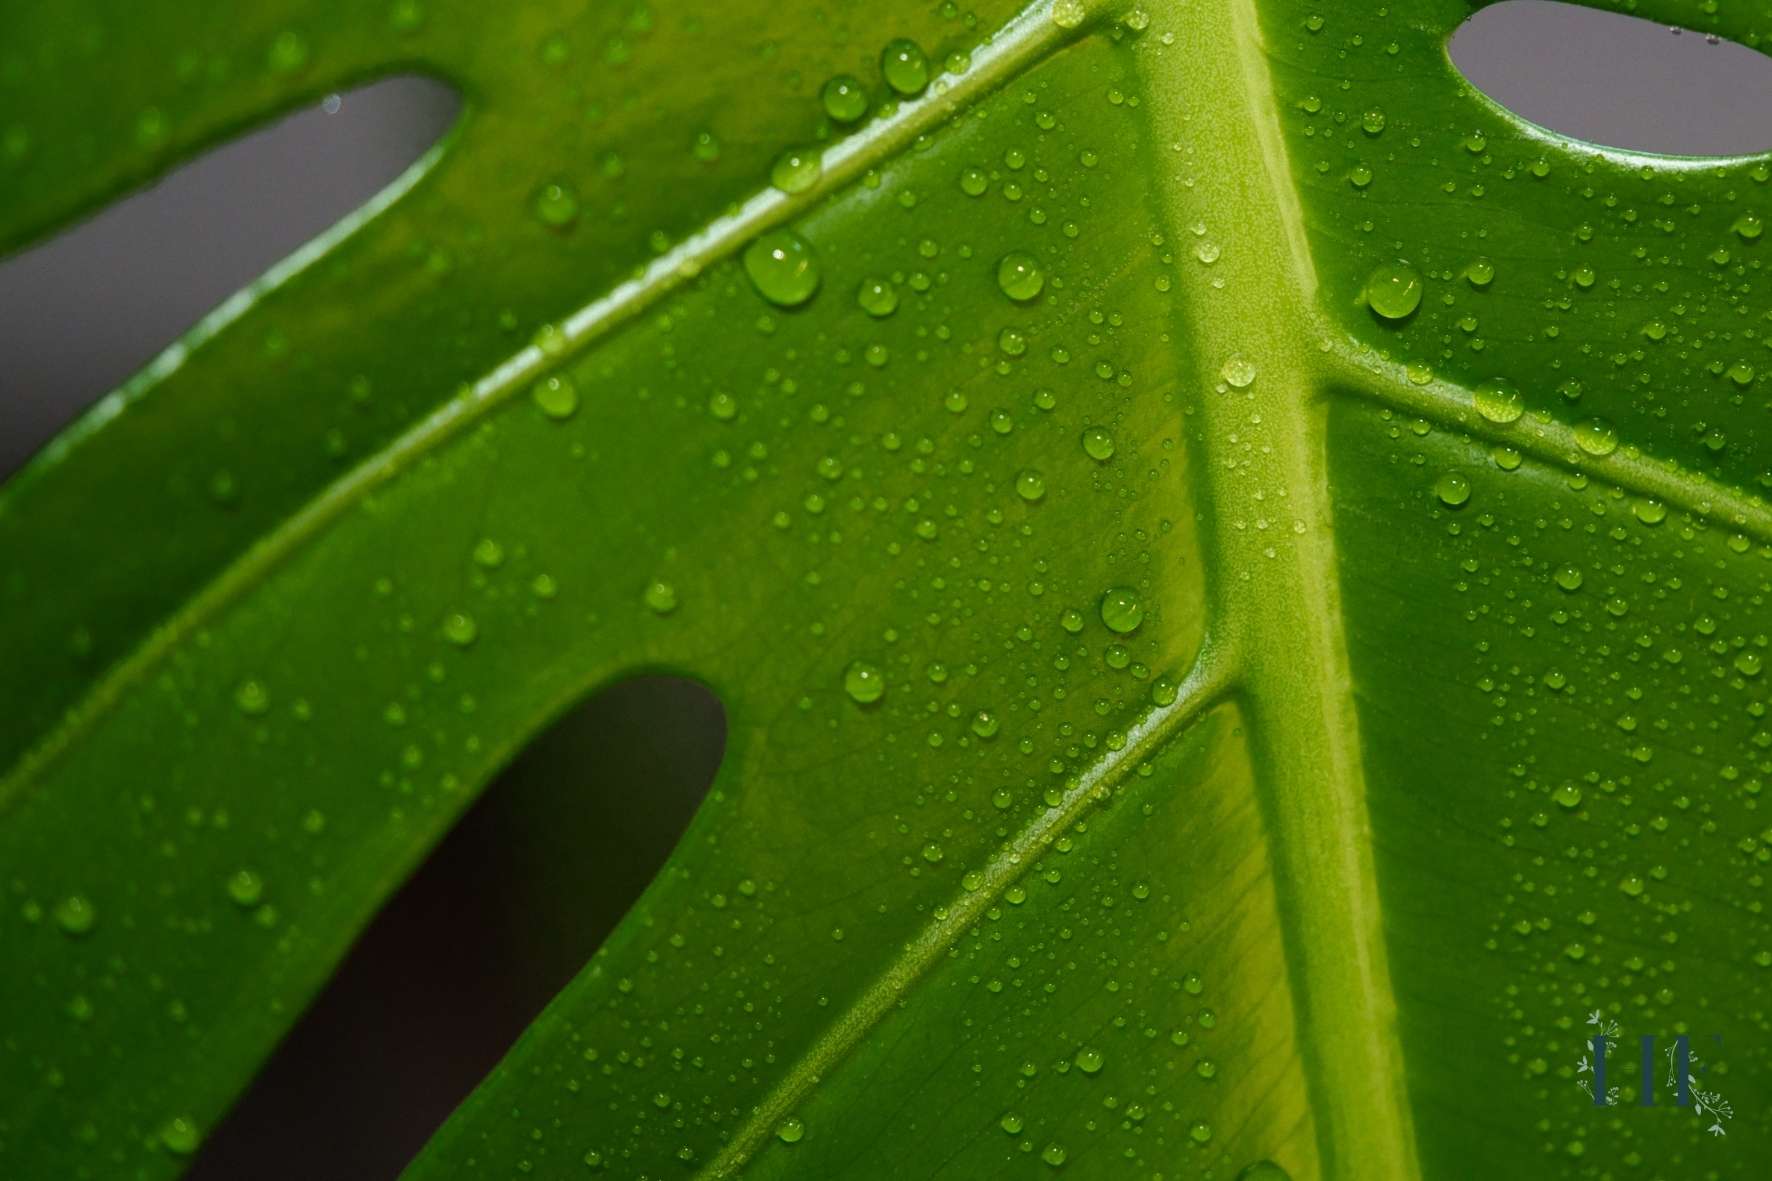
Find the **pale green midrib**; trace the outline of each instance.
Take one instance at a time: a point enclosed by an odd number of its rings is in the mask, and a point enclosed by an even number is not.
[[[792,217],[895,154],[916,137],[1018,74],[1073,35],[1050,20],[1050,0],[1042,0],[1024,11],[973,52],[965,73],[938,75],[922,95],[825,149],[819,182],[794,196],[771,188],[758,191],[733,212],[706,225],[625,282],[563,319],[549,352],[531,344],[510,357],[403,432],[386,447],[334,481],[226,567],[99,677],[90,690],[0,777],[0,813],[187,635],[214,617],[367,494],[449,440],[540,378],[764,231]],[[182,359],[194,339],[188,336],[149,368],[157,375],[176,367],[165,358]],[[238,296],[214,315],[235,316],[246,306]],[[311,247],[297,254],[305,266],[318,256]],[[211,316],[195,331],[212,335]],[[378,210],[405,191],[392,192]],[[276,273],[293,274],[286,262]]]
[[[1726,524],[1763,543],[1772,544],[1772,503],[1669,461],[1652,458],[1626,442],[1608,455],[1594,455],[1581,449],[1573,426],[1532,412],[1509,424],[1494,423],[1475,412],[1472,390],[1437,378],[1420,385],[1409,379],[1403,365],[1348,343],[1327,353],[1335,367],[1331,379],[1351,395],[1465,431],[1474,438],[1501,445],[1553,465],[1580,470],[1627,491],[1654,498],[1696,516]]]
[[[1412,1181],[1420,1175],[1369,833],[1359,738],[1340,607],[1327,475],[1316,281],[1253,0],[1169,0],[1164,18],[1180,35],[1174,60],[1155,52],[1138,55],[1155,124],[1178,138],[1177,175],[1155,178],[1170,237],[1205,223],[1223,249],[1211,272],[1188,271],[1173,329],[1182,338],[1203,429],[1198,477],[1210,527],[1202,541],[1209,577],[1210,618],[1241,662],[1235,671],[1271,859],[1302,1074],[1311,1112],[1317,1171],[1334,1181]],[[1220,378],[1220,365],[1239,353],[1257,367],[1253,385],[1234,390]],[[1283,1161],[1302,1175],[1311,1161]]]
[[[821,1080],[847,1056],[859,1040],[895,1009],[909,991],[1028,869],[1034,859],[1148,756],[1175,741],[1228,696],[1230,685],[1219,647],[1208,636],[1193,667],[1179,683],[1174,703],[1152,707],[1127,729],[1123,746],[1106,752],[1083,770],[1056,806],[1047,807],[998,849],[981,871],[977,889],[958,891],[884,966],[855,1000],[833,1019],[733,1133],[717,1156],[693,1175],[705,1181],[725,1181],[739,1173]]]

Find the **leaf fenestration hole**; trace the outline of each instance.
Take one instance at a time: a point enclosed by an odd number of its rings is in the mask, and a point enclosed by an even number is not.
[[[223,300],[372,198],[435,145],[456,119],[461,103],[456,91],[430,78],[403,74],[350,90],[213,149],[94,216],[0,263],[0,480],[83,410],[137,370]]]
[[[1515,115],[1539,126],[1599,146],[1678,156],[1735,156],[1772,150],[1772,58],[1738,43],[1621,14],[1547,0],[1508,0],[1480,10],[1456,31],[1448,48],[1454,64],[1472,85]]]
[[[365,930],[334,975],[199,1153],[185,1181],[309,1181],[322,1161],[326,1175],[355,1178],[394,1178],[554,996],[583,966],[664,863],[711,785],[725,747],[725,711],[710,691],[691,681],[653,675],[621,682],[589,698],[539,734],[481,795]]]

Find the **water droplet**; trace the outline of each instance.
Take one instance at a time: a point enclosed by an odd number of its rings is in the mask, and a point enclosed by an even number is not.
[[[1000,1118],[999,1125],[1003,1131],[1011,1135],[1019,1135],[1025,1126],[1023,1118],[1014,1111],[1008,1111]]]
[[[291,73],[302,68],[309,60],[309,49],[306,41],[300,34],[292,30],[285,30],[277,35],[272,41],[268,55],[268,63],[272,71],[279,73]]]
[[[261,901],[263,893],[263,882],[259,875],[249,869],[240,869],[233,874],[226,880],[226,889],[229,896],[234,902],[242,907],[249,908],[255,906]]]
[[[1627,874],[1619,880],[1618,885],[1619,890],[1629,896],[1634,897],[1640,896],[1644,891],[1645,885],[1643,878],[1635,874]]]
[[[771,170],[771,183],[784,193],[793,194],[803,193],[814,186],[822,174],[821,154],[815,148],[798,148],[785,151],[775,161]]]
[[[1507,424],[1517,421],[1523,413],[1523,395],[1514,383],[1504,378],[1496,378],[1479,383],[1474,392],[1474,404],[1481,416],[1491,422],[1499,424]]]
[[[662,581],[654,580],[643,591],[643,601],[648,608],[658,615],[668,615],[678,607],[678,596],[673,586]]]
[[[1734,660],[1734,666],[1738,672],[1747,677],[1756,677],[1760,675],[1763,665],[1762,657],[1756,652],[1743,651],[1737,654]]]
[[[234,698],[236,706],[241,712],[249,716],[258,716],[263,714],[269,709],[269,693],[263,683],[255,679],[250,679],[241,683],[236,689]]]
[[[1189,1127],[1189,1136],[1194,1142],[1202,1144],[1209,1142],[1212,1136],[1212,1130],[1210,1125],[1203,1121],[1194,1121]]]
[[[446,617],[443,626],[443,635],[451,643],[459,647],[466,647],[472,644],[477,637],[477,625],[472,617],[464,612],[453,612]]]
[[[1744,214],[1735,221],[1732,228],[1737,235],[1747,241],[1753,241],[1758,239],[1764,234],[1764,224],[1762,218],[1755,214]]]
[[[1385,113],[1376,107],[1364,111],[1361,122],[1362,130],[1369,135],[1376,136],[1382,133],[1386,126],[1387,121]]]
[[[1074,1062],[1077,1068],[1087,1074],[1094,1074],[1100,1071],[1104,1063],[1103,1055],[1096,1049],[1085,1047],[1076,1052]]]
[[[1576,784],[1569,782],[1565,782],[1555,789],[1552,794],[1553,801],[1565,809],[1573,809],[1581,803],[1583,796],[1581,788]]]
[[[531,389],[532,400],[547,417],[557,420],[567,419],[575,413],[578,406],[578,396],[576,387],[569,376],[558,374],[541,379]]]
[[[778,229],[764,234],[750,244],[743,255],[743,265],[758,293],[769,302],[785,307],[797,306],[810,298],[817,289],[820,278],[820,268],[812,246],[802,237],[790,230]]]
[[[1220,375],[1231,388],[1244,389],[1252,385],[1257,376],[1257,368],[1253,362],[1239,354],[1228,359],[1221,368]]]
[[[959,182],[961,190],[968,196],[977,197],[982,195],[988,190],[988,177],[984,171],[976,167],[968,167],[961,172]]]
[[[579,213],[579,202],[576,194],[570,185],[558,181],[541,186],[533,196],[532,206],[538,219],[551,228],[562,229],[569,227],[576,221]]]
[[[1496,274],[1496,269],[1494,263],[1486,258],[1479,257],[1471,262],[1467,267],[1464,273],[1466,279],[1474,288],[1485,289],[1492,284]]]
[[[895,289],[887,279],[876,277],[869,277],[862,280],[857,292],[857,303],[867,314],[876,318],[883,318],[891,315],[898,307],[898,297]]]
[[[1018,474],[1016,482],[1016,492],[1024,501],[1037,502],[1044,497],[1046,488],[1042,473],[1028,468]]]
[[[1106,461],[1113,456],[1115,449],[1113,440],[1109,432],[1104,428],[1098,426],[1085,429],[1082,438],[1082,445],[1085,451],[1090,457],[1099,461]]]
[[[1125,587],[1116,587],[1108,590],[1101,599],[1099,609],[1101,619],[1110,630],[1120,634],[1130,633],[1138,628],[1144,616],[1143,605],[1136,591]]]
[[[712,395],[709,400],[709,412],[716,419],[720,421],[731,421],[738,413],[738,401],[730,392],[720,391]]]
[[[1087,17],[1087,8],[1082,0],[1055,0],[1051,12],[1051,19],[1058,27],[1068,30],[1077,29]]]
[[[1421,303],[1423,288],[1420,275],[1406,263],[1398,261],[1381,264],[1373,270],[1366,281],[1364,292],[1369,307],[1379,316],[1392,321],[1400,321],[1414,313]]]
[[[87,934],[93,929],[97,918],[96,908],[83,894],[71,894],[53,906],[53,916],[59,928],[69,935],[80,936]]]
[[[821,93],[822,104],[828,116],[837,122],[846,123],[854,122],[866,114],[868,106],[868,95],[862,82],[852,75],[842,74],[833,77],[826,82]]]
[[[971,730],[978,737],[988,739],[995,736],[1000,727],[1000,722],[995,714],[988,710],[979,710],[974,715],[971,722]]]
[[[1047,1164],[1055,1168],[1063,1165],[1067,1157],[1067,1151],[1061,1146],[1053,1142],[1045,1146],[1041,1152],[1041,1159]]]
[[[1449,470],[1441,475],[1435,482],[1434,491],[1441,502],[1447,506],[1456,508],[1466,503],[1471,496],[1471,486],[1469,480],[1461,471]]]
[[[799,1118],[791,1116],[783,1120],[777,1129],[777,1136],[783,1143],[792,1144],[798,1143],[805,1135],[805,1125]]]
[[[1556,571],[1554,579],[1558,586],[1565,591],[1570,592],[1576,591],[1583,585],[1583,575],[1575,566],[1565,564]]]
[[[884,694],[886,687],[882,671],[874,664],[861,660],[856,660],[849,665],[844,675],[844,689],[857,704],[867,705],[879,701]]]
[[[1005,295],[1017,302],[1026,302],[1037,298],[1043,289],[1046,279],[1035,259],[1029,254],[1020,251],[1007,254],[1000,261],[997,273],[998,285]]]
[[[1617,447],[1617,436],[1612,426],[1604,419],[1590,418],[1574,426],[1574,437],[1579,448],[1591,456],[1602,457],[1611,454]]]
[[[938,864],[944,859],[945,853],[941,846],[934,842],[928,842],[922,848],[920,852],[922,859],[931,864]]]
[[[187,1156],[195,1152],[201,1142],[201,1135],[195,1120],[182,1116],[170,1119],[161,1126],[158,1135],[159,1141],[166,1150],[179,1156]]]
[[[913,41],[901,38],[892,40],[885,46],[881,60],[881,71],[889,86],[900,95],[911,96],[918,94],[927,86],[929,79],[929,63],[924,51]]]

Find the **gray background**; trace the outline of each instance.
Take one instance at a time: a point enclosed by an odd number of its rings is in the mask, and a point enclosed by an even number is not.
[[[392,1178],[554,993],[580,967],[657,869],[705,791],[724,746],[724,718],[715,699],[688,683],[649,677],[603,692],[562,718],[507,769],[381,915],[233,1113],[211,1136],[190,1175],[201,1180],[309,1178],[317,1161],[335,1178]],[[18,467],[55,432],[227,296],[378,191],[441,136],[457,109],[453,94],[433,82],[403,77],[369,86],[221,148],[64,234],[0,263],[0,479]],[[1452,40],[1452,54],[1471,81],[1526,119],[1595,143],[1678,154],[1732,154],[1772,148],[1772,61],[1745,48],[1623,17],[1534,0],[1518,0],[1482,12]],[[572,896],[569,913],[548,901]]]

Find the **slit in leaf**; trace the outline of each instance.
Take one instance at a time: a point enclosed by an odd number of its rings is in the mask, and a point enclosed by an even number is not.
[[[152,186],[113,204],[87,220],[0,263],[0,470],[2,480],[84,409],[136,371],[217,305],[305,243],[365,204],[425,155],[454,123],[461,104],[456,91],[428,77],[391,77],[338,95],[193,159]]]
[[[1507,0],[1476,12],[1453,36],[1448,50],[1456,67],[1475,88],[1518,117],[1559,134],[1602,147],[1675,156],[1730,157],[1772,150],[1772,58],[1738,43],[1613,12],[1544,0]]]
[[[613,685],[564,714],[500,773],[362,934],[331,980],[205,1144],[185,1181],[307,1181],[319,1160],[331,1176],[394,1178],[562,987],[579,971],[662,866],[708,790],[725,748],[725,718],[720,702],[705,688],[687,680],[652,675]]]

